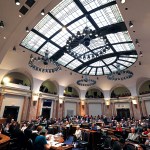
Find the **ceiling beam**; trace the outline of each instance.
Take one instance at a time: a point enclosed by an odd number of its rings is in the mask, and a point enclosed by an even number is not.
[[[117,56],[118,57],[122,55],[137,55],[137,54],[136,50],[133,50],[129,51],[123,51],[109,54],[105,54],[105,55],[94,58],[95,59],[90,60],[83,64],[74,69],[73,71],[77,72],[83,68],[90,65],[91,64],[100,60],[107,59],[108,58]]]

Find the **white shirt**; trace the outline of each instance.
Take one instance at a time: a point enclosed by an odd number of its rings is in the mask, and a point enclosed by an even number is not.
[[[78,140],[81,136],[81,130],[76,130],[75,135],[77,138]]]

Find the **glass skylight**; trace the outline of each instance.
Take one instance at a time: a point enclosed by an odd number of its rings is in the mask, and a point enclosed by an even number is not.
[[[65,25],[74,20],[77,16],[81,16],[83,14],[82,12],[74,2],[73,0],[66,0],[68,1],[64,1],[62,5],[61,4],[57,6],[51,11],[50,12],[51,14],[55,16],[58,20],[62,22],[63,25]]]
[[[97,75],[103,75],[102,68],[98,68],[97,71]]]
[[[90,75],[95,75],[96,71],[96,68],[92,68],[90,72]]]
[[[63,64],[61,65],[65,65],[74,59],[73,57],[66,53],[59,59],[58,58],[58,63]]]
[[[95,30],[95,29],[91,23],[92,22],[88,22],[90,21],[85,17],[81,19],[80,19],[69,26],[68,27],[69,30],[73,32],[72,33],[76,34],[78,30],[79,31],[82,32],[85,27],[88,26],[90,29]]]
[[[62,0],[57,6],[48,12],[37,24],[28,34],[22,41],[20,45],[27,49],[44,56],[46,50],[48,50],[50,58],[55,60],[62,65],[76,72],[84,74],[87,72],[90,75],[100,75],[109,74],[117,70],[117,66],[120,65],[120,69],[122,70],[127,68],[134,64],[138,56],[136,52],[135,47],[125,25],[124,21],[117,4],[115,0]],[[82,33],[85,27],[89,27],[92,32],[90,35],[90,45],[87,47],[84,46],[80,39],[76,35],[77,31],[80,31],[81,35],[84,37]],[[71,49],[66,49],[66,43],[69,37],[73,37],[76,38],[75,43],[79,41],[78,45],[72,46],[71,53],[69,50]],[[115,33],[111,30],[112,24],[115,29]],[[98,37],[94,34],[95,32],[98,32]],[[67,30],[61,30],[65,26]],[[104,37],[104,39],[101,38]]]
[[[129,32],[117,32],[119,33],[110,34],[106,35],[111,44],[121,42],[131,41],[131,39],[128,33]]]
[[[82,64],[80,61],[76,60],[72,61],[74,62],[69,63],[66,67],[72,69],[74,69]]]
[[[60,46],[63,47],[66,43],[66,42],[70,35],[71,37],[71,34],[66,30],[65,30],[63,31],[62,31],[58,34],[54,36],[51,40],[56,43]]]
[[[50,57],[54,54],[60,49],[58,48],[52,44],[48,42],[49,43],[47,43],[42,47],[38,53],[44,56],[45,55],[45,51],[48,50],[49,52],[49,57]]]
[[[114,6],[107,7],[101,10],[95,12],[91,14],[91,16],[97,24],[99,27],[100,28],[104,26],[110,25],[113,24],[120,22],[124,21],[123,20],[117,5],[112,5]]]
[[[105,65],[102,61],[98,61],[90,65],[91,66],[98,67],[105,66]]]
[[[89,71],[93,68],[90,67],[87,67],[82,73],[82,74],[86,74],[90,72]]]
[[[45,41],[45,40],[36,34],[31,31],[29,33],[22,42],[21,45],[27,48],[28,49],[30,49],[32,51],[36,51]]]
[[[54,33],[62,28],[63,27],[59,24],[53,19],[48,15],[47,15],[33,28],[48,38],[54,34]]]
[[[115,1],[113,0],[81,0],[82,4],[83,4],[87,11],[89,11],[98,7],[106,4],[112,1]]]

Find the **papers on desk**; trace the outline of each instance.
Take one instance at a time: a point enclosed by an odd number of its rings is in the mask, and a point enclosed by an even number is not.
[[[59,147],[63,145],[64,143],[55,142],[50,140],[51,141],[47,141],[47,143],[54,147]]]
[[[36,130],[32,130],[32,133],[38,133],[38,131]]]

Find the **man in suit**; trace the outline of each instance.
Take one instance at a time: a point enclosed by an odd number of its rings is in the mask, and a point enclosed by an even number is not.
[[[131,127],[131,133],[128,134],[128,138],[126,140],[137,142],[139,141],[139,134],[135,132],[135,127]]]

